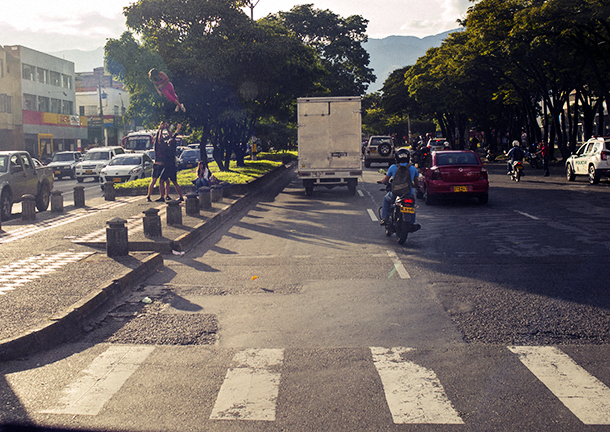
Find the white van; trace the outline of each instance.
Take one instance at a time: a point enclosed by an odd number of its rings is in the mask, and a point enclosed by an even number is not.
[[[110,161],[116,155],[125,153],[124,149],[119,146],[114,147],[95,147],[89,150],[85,155],[82,161],[77,164],[75,170],[76,178],[79,183],[83,182],[85,178],[92,177],[96,183],[100,177],[100,172]]]

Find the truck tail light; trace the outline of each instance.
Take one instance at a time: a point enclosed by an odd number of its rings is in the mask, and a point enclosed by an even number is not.
[[[488,172],[485,168],[481,168],[481,172],[480,177],[482,179],[488,180]]]
[[[607,161],[605,160],[607,160],[608,152],[602,151],[601,154],[601,160]]]

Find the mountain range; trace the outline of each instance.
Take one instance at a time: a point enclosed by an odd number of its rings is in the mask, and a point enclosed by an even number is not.
[[[370,38],[362,46],[370,53],[370,66],[373,70],[378,79],[369,86],[368,92],[374,92],[381,89],[385,80],[392,71],[405,66],[415,64],[418,58],[424,55],[429,48],[439,47],[448,34],[457,30],[453,30],[422,38],[411,36],[390,36],[380,39]],[[92,72],[94,68],[104,66],[104,51],[103,46],[91,51],[69,50],[50,52],[49,54],[74,62],[76,72]]]

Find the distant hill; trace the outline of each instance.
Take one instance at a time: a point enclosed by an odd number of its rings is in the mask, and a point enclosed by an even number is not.
[[[432,36],[421,38],[410,36],[391,36],[381,39],[370,38],[363,46],[370,54],[370,65],[377,77],[377,81],[369,87],[369,93],[380,90],[385,80],[392,71],[405,66],[415,64],[418,58],[424,55],[430,47],[439,47],[448,34],[460,30],[456,29]],[[101,47],[92,51],[70,50],[51,52],[49,54],[74,62],[76,72],[92,72],[94,68],[104,66],[104,49]]]
[[[415,64],[418,58],[423,56],[429,48],[435,47],[439,47],[448,34],[460,30],[456,29],[445,32],[437,35],[420,38],[412,36],[391,36],[381,39],[376,39],[370,38],[363,46],[368,52],[370,56],[370,62],[369,66],[373,69],[377,77],[377,81],[370,86],[368,92],[374,92],[380,90],[391,72],[402,67]]]

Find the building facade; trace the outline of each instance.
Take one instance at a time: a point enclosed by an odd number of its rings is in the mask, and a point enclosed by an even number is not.
[[[87,139],[83,143],[83,150],[94,146],[105,145],[115,146],[120,145],[129,128],[123,121],[125,112],[129,106],[129,95],[123,84],[115,80],[111,76],[104,73],[104,68],[100,67],[91,72],[81,73],[76,73],[76,102],[79,115],[87,117],[88,131]]]
[[[0,77],[0,94],[9,95],[11,115],[6,112],[7,96],[4,96],[4,119],[0,118],[1,137],[11,137],[10,141],[0,142],[0,148],[24,149],[33,156],[43,161],[50,159],[55,151],[76,150],[80,147],[80,140],[87,138],[87,119],[76,114],[75,81],[74,63],[54,56],[17,45],[3,47],[4,70],[5,75]]]

